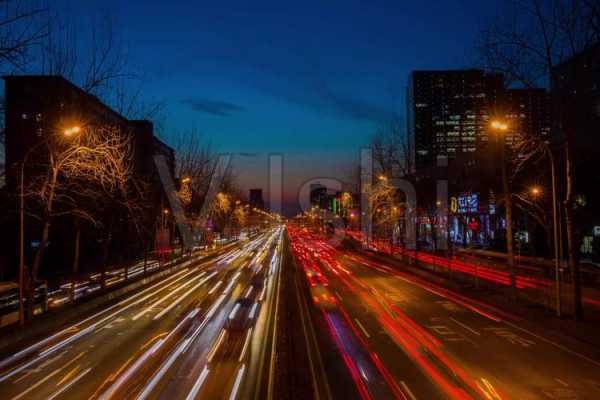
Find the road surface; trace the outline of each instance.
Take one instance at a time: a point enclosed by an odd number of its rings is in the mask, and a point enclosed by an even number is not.
[[[83,320],[75,322],[69,327],[27,347],[0,361],[0,391],[3,399],[107,399],[111,398],[134,399],[170,398],[175,399],[216,398],[246,398],[263,389],[256,377],[264,368],[265,361],[269,356],[268,343],[274,332],[271,316],[277,289],[283,229],[276,228],[238,246],[210,261],[197,263],[192,260],[167,278],[144,289]],[[244,301],[248,306],[245,315],[238,306],[234,316],[233,309]],[[215,353],[209,362],[209,352]]]
[[[321,332],[322,347],[336,348],[324,354],[324,362],[329,375],[332,397],[428,399],[600,399],[600,363],[597,355],[584,345],[565,339],[559,342],[523,327],[518,319],[487,306],[398,271],[373,257],[333,247],[319,237],[302,230],[290,228],[293,249],[306,286],[305,294],[311,304],[313,324],[326,327]],[[348,381],[340,371],[340,365],[344,366],[353,390],[348,390]]]

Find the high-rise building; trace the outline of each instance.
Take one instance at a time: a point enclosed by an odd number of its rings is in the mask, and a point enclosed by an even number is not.
[[[48,147],[43,145],[63,140],[67,130],[76,128],[83,135],[94,134],[96,126],[115,128],[121,136],[130,138],[132,155],[131,181],[136,183],[127,188],[138,202],[134,221],[131,212],[120,206],[108,196],[99,196],[96,203],[90,203],[89,198],[74,192],[68,192],[69,202],[63,204],[64,213],[57,213],[52,222],[52,239],[45,257],[46,262],[55,266],[53,273],[65,273],[58,268],[69,265],[72,249],[68,247],[73,236],[74,205],[88,207],[86,211],[93,213],[94,218],[103,223],[102,230],[91,224],[82,224],[82,236],[89,238],[90,243],[107,240],[105,235],[109,235],[112,241],[119,244],[119,248],[106,249],[107,262],[115,262],[111,258],[124,256],[120,249],[127,248],[127,257],[134,258],[153,248],[155,228],[159,229],[161,221],[166,223],[165,209],[169,204],[153,158],[158,155],[163,156],[170,176],[174,176],[175,164],[174,150],[154,136],[152,122],[144,120],[129,120],[103,103],[96,97],[86,92],[61,76],[8,76],[4,77],[5,87],[5,159],[7,192],[18,192],[21,176],[27,189],[47,172]],[[39,237],[39,223],[26,215],[25,222],[25,259],[32,256],[35,242]],[[82,250],[81,264],[92,268],[102,262],[95,252]],[[8,219],[2,227],[5,236],[0,237],[5,242],[16,236],[17,221]],[[39,212],[39,204],[26,198],[26,210],[32,213]],[[81,182],[81,187],[101,193],[91,180],[86,186]],[[16,257],[10,253],[7,258]]]
[[[254,188],[256,189],[250,189],[249,192],[249,203],[252,208],[257,208],[261,210],[264,210],[265,206],[264,202],[262,189],[258,188]]]
[[[553,133],[557,150],[555,156],[560,160],[564,160],[564,143],[565,133],[570,133],[572,141],[572,155],[574,170],[574,187],[576,228],[583,239],[580,248],[582,258],[593,256],[596,261],[600,260],[600,223],[600,214],[597,210],[600,206],[600,171],[597,166],[600,155],[600,136],[598,132],[600,125],[600,42],[556,66],[553,72],[556,78],[552,87],[554,104],[561,113],[553,113],[562,116],[555,125],[556,129]],[[564,179],[564,175],[559,174],[559,178]]]
[[[509,135],[506,135],[506,141],[508,145],[514,145],[518,143],[519,138],[539,136],[550,139],[550,130],[551,126],[550,117],[550,97],[546,89],[536,88],[529,89],[507,89],[504,96],[505,102],[504,109],[504,113],[509,126]]]
[[[323,203],[326,203],[327,190],[326,186],[319,183],[314,183],[310,185],[310,204],[313,206],[317,206],[321,207]]]
[[[490,119],[497,111],[497,106],[503,91],[503,80],[500,74],[487,74],[483,70],[468,70],[414,71],[410,74],[407,92],[407,112],[408,134],[415,152],[415,167],[419,170],[435,167],[439,157],[452,159],[473,153],[488,142],[488,124]]]

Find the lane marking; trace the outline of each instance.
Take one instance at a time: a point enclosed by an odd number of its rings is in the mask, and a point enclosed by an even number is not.
[[[235,382],[229,397],[229,400],[235,400],[244,375],[245,369],[246,368],[245,364],[242,364],[238,371],[235,381]]]
[[[201,261],[205,256],[193,256],[191,259],[181,263],[183,269],[168,276],[163,280],[109,307],[78,322],[73,325],[58,332],[18,352],[11,356],[0,361],[0,368],[5,366],[40,348],[54,339],[68,333],[89,321],[118,307],[124,306],[122,309],[118,310],[109,316],[94,324],[97,325],[118,314],[144,301],[159,292],[166,289],[171,285],[182,278],[172,281],[182,274],[188,275],[196,271],[200,267],[208,265],[215,262],[215,260]],[[28,362],[0,376],[0,382],[10,378],[15,374],[29,367],[47,356],[48,352],[42,352],[39,357]],[[133,301],[148,292],[160,286],[164,286],[156,291],[145,297],[134,302]],[[50,348],[53,349],[66,345],[70,342],[69,338]],[[191,269],[183,267],[199,261],[200,262]],[[94,331],[86,329],[83,330],[86,334]],[[225,256],[233,252],[230,250],[221,256]],[[178,266],[177,261],[172,266]],[[130,300],[132,303],[126,305]]]
[[[238,363],[239,361],[241,363],[243,360],[249,344],[251,335],[252,335],[252,327],[250,327],[247,332],[246,336],[242,350],[238,359]]]
[[[482,335],[481,334],[468,326],[466,324],[462,323],[451,317],[449,317],[450,320],[454,322],[458,325],[469,331],[478,336]]]
[[[56,356],[45,361],[36,368],[25,370],[21,377],[18,378],[14,380],[14,383],[17,383],[35,373],[37,373],[41,372],[44,368],[63,356],[66,352],[67,351],[63,351],[63,352]]]
[[[195,399],[207,377],[209,372],[208,368],[205,366],[203,370],[199,376],[191,390],[186,398],[186,400],[191,400]]]
[[[79,370],[80,366],[78,364],[77,366],[67,373],[56,385],[58,387],[59,387],[64,383],[67,381]]]
[[[41,385],[64,369],[64,367],[54,371],[50,374],[25,390],[18,395],[12,398],[11,400],[19,400],[33,390],[34,390],[39,386]]]
[[[558,378],[555,378],[555,382],[556,381],[560,384],[566,387],[570,386],[569,385],[569,384],[562,380]]]
[[[477,385],[487,397],[491,400],[502,400],[502,398],[497,392],[493,385],[485,378],[481,378],[481,379],[485,387],[484,389],[477,381]]]
[[[187,281],[175,288],[171,290],[165,295],[154,302],[132,317],[133,322],[138,319],[146,313],[150,311],[170,297],[178,293],[187,287],[195,281],[199,279],[207,273],[204,271],[198,275]]]
[[[47,400],[52,400],[59,396],[66,391],[77,382],[84,376],[91,371],[92,368],[88,368],[82,372],[73,379],[66,385],[50,396]]]
[[[592,359],[576,351],[570,349],[553,341],[514,324],[504,320],[504,323],[516,329],[529,334],[530,335],[552,345],[564,351],[576,356],[589,362],[597,366],[600,366],[600,362]]]
[[[218,273],[217,270],[203,279],[191,288],[181,295],[167,307],[164,309],[153,318],[153,320],[159,319],[174,308],[193,292],[197,289],[204,284]]]
[[[400,385],[401,385],[406,395],[407,394],[410,398],[412,400],[417,400],[415,396],[407,385],[404,381],[400,381]]]
[[[367,338],[370,338],[370,336],[369,334],[361,323],[357,318],[354,318],[355,321],[361,330]]]

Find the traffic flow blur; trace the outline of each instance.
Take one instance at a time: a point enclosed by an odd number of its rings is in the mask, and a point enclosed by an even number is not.
[[[519,318],[407,273],[388,263],[371,251],[359,251],[349,247],[333,246],[321,232],[310,230],[305,227],[288,225],[292,251],[305,282],[306,292],[312,305],[314,325],[326,327],[321,334],[322,347],[333,346],[337,351],[323,357],[333,398],[351,397],[365,399],[542,399],[546,398],[593,399],[600,397],[600,380],[594,350],[580,343],[547,337],[545,333],[533,331]]]
[[[243,399],[264,389],[256,377],[263,369],[270,349],[266,344],[275,330],[271,315],[278,284],[284,228],[277,227],[227,249],[211,260],[198,263],[192,258],[184,262],[181,269],[164,279],[51,335],[7,356],[0,361],[0,392],[4,399],[17,399],[92,398],[97,399],[212,398]]]

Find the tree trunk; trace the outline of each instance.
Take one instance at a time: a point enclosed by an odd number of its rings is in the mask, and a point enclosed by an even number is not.
[[[574,229],[573,212],[574,196],[573,192],[574,188],[574,179],[572,145],[572,138],[571,127],[567,125],[565,128],[565,149],[566,183],[566,192],[564,204],[565,220],[567,240],[567,256],[568,266],[572,276],[572,280],[574,315],[575,319],[580,320],[583,318],[583,311],[581,293],[581,289],[579,265],[576,255],[576,247]]]
[[[144,259],[143,272],[145,276],[147,273],[147,265],[148,257],[149,243],[148,239],[145,239],[144,242]]]
[[[53,201],[58,174],[58,170],[53,168],[50,182],[48,188],[48,197],[45,212],[43,218],[43,227],[38,250],[35,254],[31,270],[28,288],[28,299],[27,316],[30,321],[33,318],[35,307],[34,301],[38,275],[45,251],[46,245],[48,241],[50,222],[50,218],[52,211]]]
[[[101,288],[104,289],[106,288],[106,272],[108,264],[109,242],[110,242],[109,235],[107,235],[103,243],[103,248],[101,277]]]
[[[501,158],[502,182],[504,195],[505,205],[506,233],[507,255],[508,266],[509,270],[511,298],[515,301],[517,297],[516,276],[514,258],[514,249],[513,240],[514,238],[512,222],[512,194],[509,187],[508,177],[507,176],[506,159],[505,152],[506,152],[504,140],[499,140],[500,144]]]
[[[79,265],[80,255],[80,245],[81,229],[79,223],[76,218],[75,223],[75,228],[76,232],[75,235],[74,254],[72,276],[71,281],[71,285],[70,302],[74,304],[75,298],[75,285],[77,281]]]

